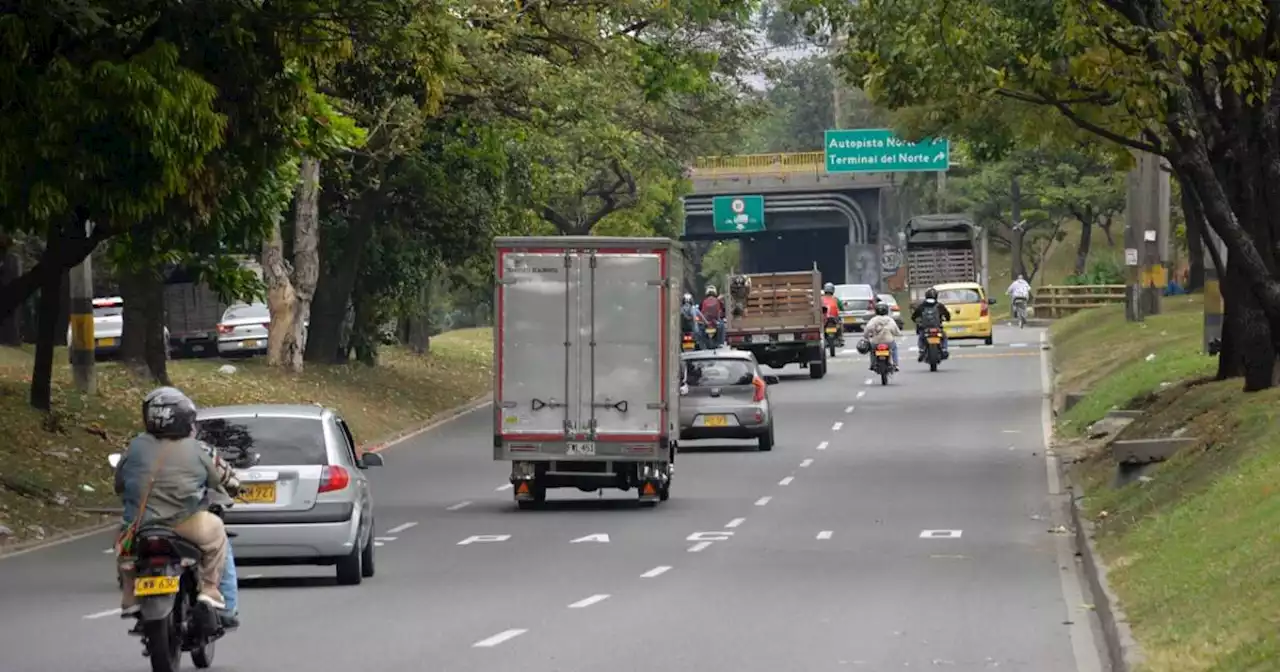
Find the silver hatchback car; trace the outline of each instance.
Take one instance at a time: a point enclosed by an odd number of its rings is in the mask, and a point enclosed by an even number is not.
[[[680,438],[686,440],[717,439],[757,439],[760,451],[771,451],[774,441],[774,424],[768,396],[768,386],[779,382],[778,376],[762,374],[754,355],[747,351],[722,348],[688,352],[681,355],[685,378],[680,407]]]
[[[365,468],[383,466],[382,456],[371,453],[360,455],[349,427],[335,411],[318,406],[265,404],[203,408],[198,413],[198,438],[217,448],[222,456],[235,467],[242,486],[236,504],[223,514],[228,530],[235,533],[234,552],[236,565],[336,565],[337,583],[352,586],[374,575],[374,506]]]

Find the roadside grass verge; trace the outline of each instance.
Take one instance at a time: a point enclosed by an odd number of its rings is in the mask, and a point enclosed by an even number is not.
[[[1125,323],[1122,307],[1093,310],[1054,324],[1054,360],[1060,387],[1089,393],[1074,409],[1059,418],[1059,435],[1076,436],[1113,406],[1141,408],[1146,413],[1120,432],[1119,438],[1156,438],[1178,433],[1201,440],[1149,471],[1146,478],[1120,488],[1113,487],[1115,463],[1100,445],[1071,468],[1071,478],[1084,489],[1083,515],[1093,522],[1098,547],[1109,568],[1108,580],[1118,595],[1146,659],[1137,672],[1261,672],[1275,670],[1280,652],[1280,534],[1280,434],[1275,432],[1280,414],[1280,389],[1245,396],[1241,380],[1208,381],[1217,361],[1200,353],[1200,297],[1169,297],[1165,314],[1147,319],[1145,326]]]
[[[0,446],[0,523],[12,532],[0,540],[0,550],[100,523],[103,517],[80,509],[117,506],[105,455],[119,450],[139,430],[140,400],[154,385],[138,380],[115,362],[100,362],[97,367],[98,394],[90,398],[73,391],[65,349],[55,354],[54,412],[47,416],[30,408],[27,397],[33,357],[29,348],[0,348],[0,424],[8,438]],[[441,413],[475,398],[490,390],[492,379],[492,338],[490,329],[467,329],[445,333],[431,340],[431,353],[422,357],[402,348],[383,348],[377,368],[355,363],[336,366],[309,365],[296,377],[266,367],[265,358],[178,360],[169,362],[171,380],[203,407],[244,403],[317,403],[337,409],[344,416],[360,444],[372,443],[426,424]],[[233,374],[218,371],[227,363],[236,368]]]

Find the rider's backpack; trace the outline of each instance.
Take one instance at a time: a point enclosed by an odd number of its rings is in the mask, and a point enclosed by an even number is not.
[[[933,304],[924,304],[920,310],[918,323],[922,326],[933,327],[940,326],[940,313],[937,303]]]

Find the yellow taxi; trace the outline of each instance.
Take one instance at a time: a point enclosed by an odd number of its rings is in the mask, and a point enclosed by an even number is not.
[[[932,287],[938,292],[938,301],[950,311],[951,320],[945,323],[944,328],[949,340],[960,339],[983,339],[986,345],[993,344],[993,324],[988,306],[996,304],[995,299],[988,298],[981,284],[971,282],[940,283]]]

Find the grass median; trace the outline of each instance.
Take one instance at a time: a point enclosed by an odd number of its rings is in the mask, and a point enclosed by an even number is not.
[[[111,472],[105,456],[120,449],[139,428],[140,402],[153,385],[136,379],[115,362],[97,364],[98,393],[90,398],[73,391],[64,349],[57,352],[54,376],[54,413],[46,415],[31,409],[27,402],[32,360],[31,349],[0,348],[0,424],[8,439],[0,444],[0,522],[10,533],[0,536],[0,551],[104,522],[102,516],[85,512],[84,508],[119,506],[111,488]],[[492,384],[492,338],[490,329],[468,329],[449,332],[432,339],[430,354],[420,356],[399,348],[384,348],[376,368],[357,363],[335,366],[308,365],[302,374],[291,375],[266,367],[264,358],[177,360],[169,363],[171,380],[202,406],[271,402],[316,403],[339,410],[362,445],[374,443],[423,425],[448,410],[484,394]],[[236,368],[232,374],[221,371],[228,364]]]
[[[1119,439],[1158,438],[1175,434],[1200,439],[1146,474],[1146,478],[1119,488],[1113,486],[1115,464],[1104,446],[1093,446],[1072,469],[1072,479],[1085,488],[1084,513],[1095,525],[1098,547],[1110,568],[1109,577],[1146,657],[1140,672],[1258,672],[1275,670],[1280,653],[1280,533],[1280,433],[1274,432],[1280,411],[1280,390],[1244,395],[1241,380],[1211,381],[1217,360],[1200,353],[1202,298],[1166,297],[1164,313],[1137,324],[1125,322],[1122,307],[1093,310],[1061,321],[1053,327],[1054,357],[1059,392],[1085,392],[1084,399],[1058,419],[1058,437],[1077,440],[1111,408],[1143,409],[1144,415],[1120,432]]]

